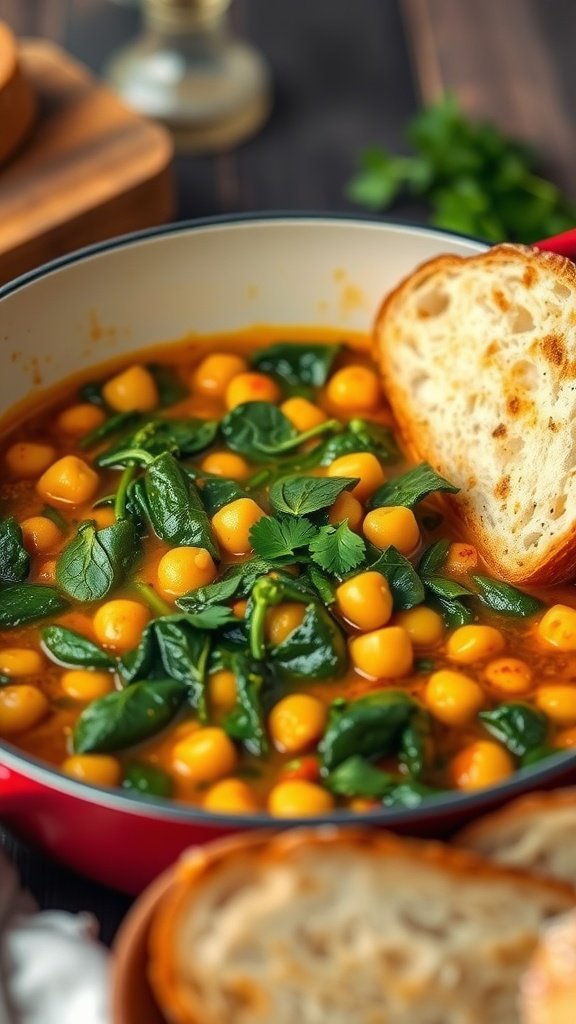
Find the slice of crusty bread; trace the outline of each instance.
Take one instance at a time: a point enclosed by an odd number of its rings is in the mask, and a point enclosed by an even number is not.
[[[572,577],[576,568],[576,266],[563,257],[522,246],[500,245],[476,257],[441,256],[422,265],[385,300],[374,326],[385,387],[408,451],[417,461],[424,460],[462,489],[460,494],[447,500],[460,521],[467,538],[477,546],[492,573],[513,583],[555,583]]]
[[[576,1024],[576,912],[571,912],[557,919],[545,929],[529,967],[521,983],[520,999],[522,1024]]]
[[[576,886],[576,788],[569,788],[554,791],[530,794],[519,798],[498,811],[480,818],[460,832],[453,840],[456,844],[501,864],[516,867],[551,878],[561,880]]]
[[[291,831],[274,837],[244,836],[202,848],[181,865],[178,879],[157,913],[150,935],[150,980],[167,1020],[179,1024],[432,1024],[510,1024],[517,1022],[517,991],[519,979],[534,949],[541,923],[576,904],[575,889],[488,864],[467,853],[438,844],[400,839],[375,830],[325,828]]]

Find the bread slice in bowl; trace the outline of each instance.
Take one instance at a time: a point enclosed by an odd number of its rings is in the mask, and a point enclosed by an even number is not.
[[[492,574],[515,584],[554,584],[571,578],[576,573],[576,266],[566,258],[527,247],[504,244],[475,257],[439,256],[420,267],[385,299],[374,325],[385,389],[409,454],[417,461],[425,461],[462,490],[446,499],[468,540],[475,544]]]
[[[389,1024],[517,1024],[517,991],[519,980],[534,949],[541,924],[575,905],[576,893],[570,886],[535,878],[487,863],[467,853],[436,843],[403,840],[375,830],[324,827],[291,831],[270,837],[258,835],[236,837],[200,848],[178,866],[176,882],[157,912],[150,934],[150,980],[160,1006],[172,1024]]]

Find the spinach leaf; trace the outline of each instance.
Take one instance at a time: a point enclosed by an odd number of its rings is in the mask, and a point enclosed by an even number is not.
[[[423,577],[426,588],[436,597],[449,602],[461,597],[469,597],[474,596],[472,591],[462,584],[452,579],[433,576],[425,576]]]
[[[41,515],[51,520],[62,533],[66,533],[68,529],[68,525],[65,519],[57,509],[50,505],[45,505],[42,510]],[[102,502],[102,498],[99,503],[98,501],[93,507]]]
[[[338,765],[325,779],[326,786],[336,795],[347,797],[361,797],[381,799],[388,793],[397,780],[389,773],[378,768],[363,757],[356,755],[352,755]]]
[[[258,461],[267,460],[273,455],[283,450],[284,444],[293,445],[297,440],[299,435],[292,423],[277,407],[268,402],[247,402],[237,406],[224,417],[221,424],[222,434],[230,449]]]
[[[89,381],[81,386],[78,393],[80,401],[96,405],[102,406],[106,405],[102,392],[105,381]]]
[[[302,622],[279,644],[270,648],[268,656],[283,680],[291,682],[299,682],[311,679],[329,679],[342,675],[347,666],[347,649],[343,634],[335,621],[323,607],[316,603],[308,605]]]
[[[548,734],[548,721],[545,715],[530,705],[520,702],[503,703],[493,709],[479,712],[479,717],[488,732],[502,743],[514,755],[523,758],[531,751],[544,745]]]
[[[273,696],[277,694],[278,684],[269,667],[239,655],[232,658],[229,663],[236,680],[237,702],[224,719],[223,726],[226,732],[234,739],[242,742],[247,751],[255,756],[262,757],[268,753],[268,743],[264,721],[265,714],[273,702]]]
[[[252,527],[250,531],[250,542],[255,553],[262,559],[271,565],[280,565],[293,563],[304,556],[304,551],[317,534],[315,528],[308,520],[291,518],[276,519],[270,516],[262,516]]]
[[[399,783],[390,789],[383,800],[384,806],[391,807],[414,808],[420,806],[424,801],[437,794],[438,790],[415,781],[406,781]]]
[[[139,422],[136,429],[122,434],[114,444],[99,454],[95,461],[98,466],[107,466],[113,464],[113,457],[118,454],[120,462],[124,461],[121,456],[122,452],[129,450],[143,451],[152,455],[160,455],[168,451],[179,457],[196,454],[208,448],[215,440],[219,425],[217,421],[198,419],[167,419],[155,418]]]
[[[343,346],[336,344],[303,344],[291,342],[278,342],[254,354],[251,359],[251,363],[259,372],[271,374],[291,386],[305,385],[316,388],[323,387],[327,380],[334,361]]]
[[[431,721],[429,714],[424,709],[418,709],[412,716],[402,734],[399,759],[401,764],[405,765],[411,778],[420,779],[427,767],[430,753]]]
[[[338,497],[343,491],[352,489],[358,482],[358,478],[351,478],[329,477],[325,478],[309,476],[289,476],[281,479],[272,485],[269,491],[269,500],[274,512],[299,517],[309,515],[318,511],[332,506]]]
[[[396,548],[390,546],[383,550],[375,562],[369,566],[370,571],[380,572],[386,579],[393,597],[394,611],[407,610],[423,602],[425,598],[424,586],[418,575],[409,560],[399,553]]]
[[[537,613],[545,607],[544,602],[534,596],[524,593],[510,585],[475,573],[471,578],[478,589],[478,597],[484,605],[499,613],[517,617],[529,617]]]
[[[146,366],[154,379],[157,389],[160,407],[167,407],[177,403],[187,397],[189,393],[188,389],[181,377],[176,366],[166,364],[151,363]]]
[[[204,608],[197,612],[189,612],[186,616],[186,620],[197,629],[213,631],[219,629],[232,623],[237,623],[238,620],[231,608],[226,605],[213,604]]]
[[[418,572],[423,577],[436,576],[444,565],[447,559],[450,540],[444,539],[436,542],[429,546],[422,555],[418,564]]]
[[[134,685],[135,681],[162,676],[180,682],[187,688],[189,703],[199,711],[201,719],[205,717],[205,681],[212,636],[204,629],[198,629],[189,622],[186,615],[174,615],[157,618],[146,627],[136,648],[122,656],[119,663],[119,670],[126,685]]]
[[[184,684],[171,680],[157,680],[137,683],[121,691],[116,691],[94,701],[84,709],[73,730],[73,748],[76,753],[106,753],[122,750],[153,736],[166,726],[178,712],[186,697],[186,688]]]
[[[383,690],[372,693],[351,702],[339,698],[332,703],[327,727],[318,748],[324,771],[330,772],[349,757],[358,755],[368,760],[385,757],[398,748],[403,730],[410,721],[415,709],[414,701],[403,691]]]
[[[215,478],[209,478],[204,480],[200,493],[204,507],[209,517],[211,517],[225,505],[242,498],[248,497],[247,492],[240,487],[237,483],[231,480]]]
[[[68,608],[68,603],[56,589],[47,586],[25,583],[9,585],[0,591],[0,629],[12,628],[53,615],[59,614]]]
[[[136,533],[133,522],[127,518],[100,530],[96,529],[95,523],[91,521],[81,523],[76,536],[62,551],[56,564],[56,579],[58,584],[67,595],[80,602],[89,602],[102,599],[123,581],[137,554],[138,549]]]
[[[210,522],[202,504],[198,491],[188,475],[172,454],[166,453],[157,457],[147,469],[144,478],[144,488],[149,517],[154,531],[158,537],[172,545],[185,545],[206,548],[214,559],[219,559],[219,553],[212,535]]]
[[[430,604],[438,609],[442,615],[445,623],[449,628],[456,627],[470,623],[474,618],[473,612],[460,598],[474,597],[473,592],[463,585],[451,579],[440,577],[439,571],[445,563],[448,554],[449,540],[440,540],[429,547],[422,556],[418,565],[418,569]]]
[[[347,423],[346,429],[325,441],[308,454],[306,464],[310,467],[319,465],[324,466],[330,465],[337,458],[344,455],[359,452],[367,452],[373,454],[381,461],[387,463],[396,461],[401,457],[393,434],[390,429],[369,421],[356,418]]]
[[[392,479],[381,486],[372,496],[367,503],[367,507],[372,509],[385,506],[403,506],[412,508],[429,495],[436,492],[458,493],[459,489],[434,471],[428,463],[424,462],[405,473]]]
[[[330,580],[321,570],[311,563],[307,568],[307,576],[313,588],[313,592],[319,596],[324,605],[329,606],[335,602],[336,598],[335,588]]]
[[[261,558],[253,558],[244,562],[235,564],[229,567],[217,581],[192,591],[175,602],[177,607],[187,612],[200,612],[205,608],[215,604],[221,604],[233,598],[238,599],[248,597],[256,581],[269,572],[269,564]]]
[[[0,522],[0,584],[21,583],[27,577],[30,567],[30,558],[24,546],[21,528],[15,517],[11,516]]]
[[[352,531],[349,527],[346,520],[336,526],[324,526],[320,528],[310,543],[309,548],[312,559],[323,569],[330,574],[340,578],[359,566],[364,562],[366,553],[366,545],[362,538]]]
[[[66,666],[78,666],[97,669],[107,669],[114,668],[116,663],[114,658],[90,640],[78,633],[63,626],[53,625],[43,629],[41,635],[43,645],[55,661]]]
[[[142,762],[133,762],[126,768],[122,782],[122,787],[140,796],[168,797],[172,795],[173,781],[169,774],[156,766]]]
[[[82,437],[79,443],[79,447],[84,450],[90,449],[110,437],[119,433],[129,426],[133,424],[141,421],[141,414],[134,412],[119,412],[108,417],[104,422]]]
[[[456,599],[452,600],[431,596],[429,600],[430,605],[434,608],[442,615],[445,625],[449,628],[456,628],[473,622],[475,617],[473,611],[460,600]]]

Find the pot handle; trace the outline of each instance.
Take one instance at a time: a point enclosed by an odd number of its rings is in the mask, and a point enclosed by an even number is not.
[[[0,765],[0,815],[9,814],[17,810],[21,811],[29,802],[38,798],[39,794],[38,784],[17,772],[13,771],[5,766]]]

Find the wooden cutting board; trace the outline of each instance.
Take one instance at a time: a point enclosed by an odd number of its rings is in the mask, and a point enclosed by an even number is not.
[[[20,62],[36,93],[39,107],[36,125],[16,155],[0,168],[0,283],[74,248],[166,221],[172,216],[174,199],[171,173],[172,143],[168,131],[129,110],[113,93],[58,47],[41,40],[26,40],[20,45]]]

